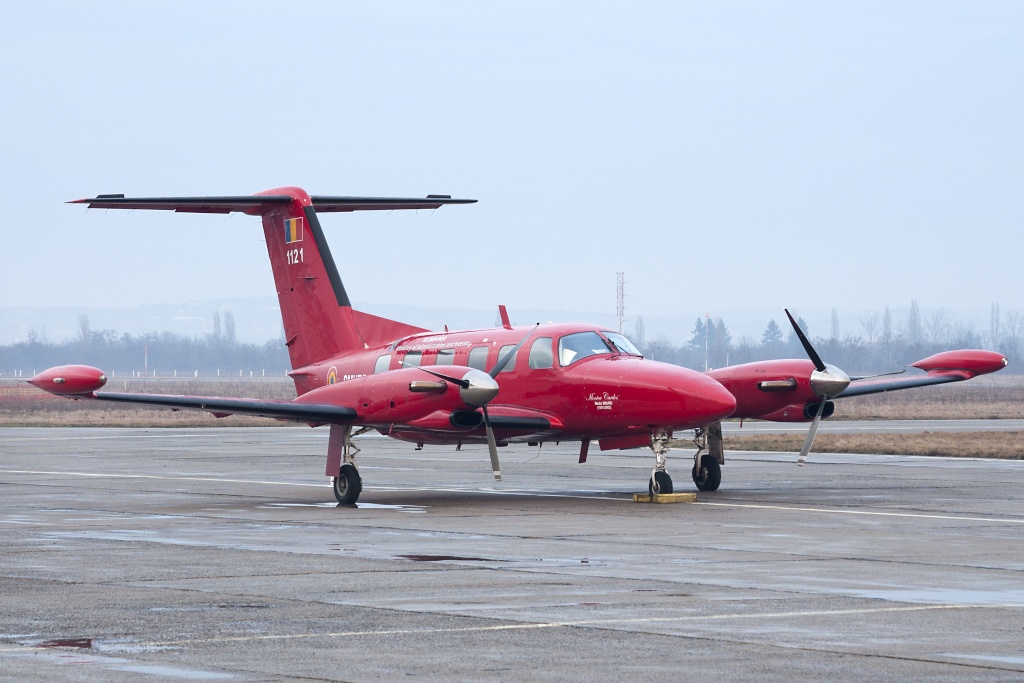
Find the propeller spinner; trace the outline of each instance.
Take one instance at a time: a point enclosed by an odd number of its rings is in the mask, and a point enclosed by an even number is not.
[[[434,376],[459,385],[461,398],[469,405],[482,408],[485,430],[493,473],[496,480],[501,481],[500,465],[496,442],[487,408],[487,404],[498,394],[499,387],[496,381],[497,375],[504,369],[534,332],[536,325],[530,332],[496,363],[488,374],[475,369],[465,374],[462,379],[452,377],[421,367],[420,369]]]
[[[784,309],[798,338],[815,368],[810,377],[810,387],[813,393],[821,399],[818,408],[798,457],[798,465],[803,466],[814,440],[817,429],[828,400],[841,394],[851,383],[851,378],[842,370],[832,365],[824,363],[788,310]]]

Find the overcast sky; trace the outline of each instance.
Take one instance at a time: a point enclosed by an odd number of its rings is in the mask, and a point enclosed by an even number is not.
[[[693,317],[706,310],[871,309],[918,300],[923,308],[1023,310],[1024,202],[1024,3],[1017,2],[375,3],[175,2],[12,2],[0,23],[0,156],[6,204],[0,222],[5,245],[0,271],[0,307],[65,305],[112,307],[275,294],[259,222],[254,218],[91,211],[62,202],[99,193],[138,195],[244,194],[292,183],[318,194],[409,196],[443,193],[479,199],[479,204],[418,212],[331,214],[322,219],[346,286],[357,305],[406,304],[615,312],[615,272],[626,271],[629,313]]]

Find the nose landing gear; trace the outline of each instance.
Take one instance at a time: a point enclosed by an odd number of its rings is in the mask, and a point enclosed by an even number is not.
[[[669,494],[673,492],[672,480],[666,470],[667,463],[666,454],[669,450],[667,444],[670,436],[667,430],[659,429],[652,432],[650,446],[656,457],[656,463],[649,481],[649,491],[652,495],[657,494]]]

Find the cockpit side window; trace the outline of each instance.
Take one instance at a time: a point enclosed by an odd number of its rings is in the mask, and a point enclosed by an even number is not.
[[[595,332],[581,332],[564,336],[559,341],[559,364],[564,367],[569,365],[589,356],[601,354],[610,354],[611,350],[606,342]]]
[[[552,337],[542,337],[535,340],[531,346],[529,358],[529,369],[544,369],[551,368],[553,364],[552,341]]]
[[[379,356],[375,364],[374,374],[379,374],[385,372],[389,369],[390,365],[391,358],[390,354],[384,354],[386,355]]]

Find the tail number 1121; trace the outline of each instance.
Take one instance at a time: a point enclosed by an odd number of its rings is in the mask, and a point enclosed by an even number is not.
[[[303,262],[303,251],[302,247],[297,249],[286,250],[287,262],[290,265],[298,264]]]

